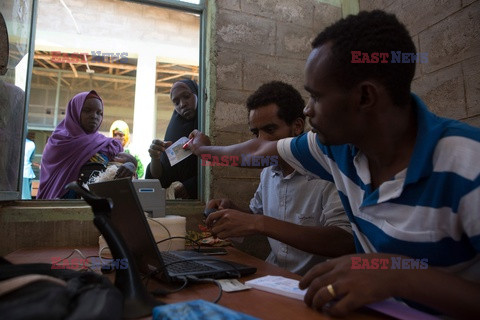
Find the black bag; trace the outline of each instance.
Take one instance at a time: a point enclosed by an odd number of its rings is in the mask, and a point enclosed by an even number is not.
[[[51,264],[17,264],[0,264],[0,318],[7,320],[25,319],[46,320],[62,319],[75,320],[86,319],[90,320],[121,319],[123,308],[123,297],[120,291],[104,276],[91,272],[82,272],[65,269],[53,269]]]

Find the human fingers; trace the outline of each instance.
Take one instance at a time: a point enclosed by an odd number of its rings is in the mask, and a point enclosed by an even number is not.
[[[199,130],[195,129],[189,134],[188,138],[190,139],[193,138],[198,134],[201,133]]]
[[[342,297],[330,306],[327,311],[330,315],[338,317],[344,317],[349,313],[370,302],[367,302],[362,299],[362,297],[359,297],[354,294],[350,292],[341,291],[341,285],[338,285],[336,290],[339,290],[338,294]]]
[[[163,141],[159,139],[154,139],[151,144],[150,147],[150,149],[162,151],[162,152],[172,144],[172,141]]]
[[[115,179],[121,178],[132,177],[135,172],[135,167],[133,163],[127,162],[119,167],[114,178]]]
[[[209,137],[197,130],[193,130],[189,135],[189,139],[194,139],[188,144],[186,148],[190,150],[195,154],[198,155],[197,152],[200,147],[205,146],[210,146],[211,144]]]
[[[218,209],[222,201],[222,199],[211,199],[211,200],[207,202],[206,207],[206,209],[210,209],[213,208]]]
[[[325,311],[329,312],[332,307],[342,299],[345,294],[339,287],[336,282],[323,286],[316,291],[309,305],[311,308],[320,311]]]
[[[207,226],[207,227],[212,228],[222,217],[224,213],[224,211],[216,211],[209,214],[205,222]]]
[[[299,285],[300,289],[304,289],[308,287],[314,279],[328,272],[333,269],[333,265],[330,260],[323,262],[316,265],[307,272],[302,278],[299,283]]]
[[[154,139],[156,140],[153,140],[148,151],[151,158],[157,159],[161,157],[161,154],[173,143],[170,141],[163,141],[158,139]]]
[[[333,268],[326,262],[317,265],[308,272],[301,280],[299,284],[300,289],[304,289],[308,288],[307,292],[306,292],[304,297],[304,301],[308,306],[312,306],[314,299],[318,298],[318,294],[321,289],[331,283],[334,279],[330,273]]]
[[[225,218],[225,210],[216,212],[214,213],[218,213],[217,218],[214,216],[211,218],[214,219],[211,228],[211,232],[217,236],[218,238],[225,239],[231,236],[231,228],[227,225],[229,225],[227,220]]]
[[[115,173],[114,179],[124,178],[125,176],[125,169],[123,167],[119,167],[117,170],[116,175]]]
[[[165,150],[164,143],[163,141],[158,139],[154,139],[151,144],[148,150],[150,157],[156,159],[160,158],[161,155],[164,150]]]
[[[219,209],[225,209],[232,208],[232,202],[228,199],[224,199],[226,198],[222,199],[221,200],[219,205]]]

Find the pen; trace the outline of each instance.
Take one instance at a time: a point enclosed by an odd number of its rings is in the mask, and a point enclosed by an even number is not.
[[[182,147],[182,149],[186,149],[189,144],[193,141],[193,138],[189,139]]]

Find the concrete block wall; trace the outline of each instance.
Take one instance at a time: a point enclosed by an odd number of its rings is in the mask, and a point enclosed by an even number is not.
[[[310,43],[316,35],[331,23],[342,17],[341,1],[297,0],[222,0],[208,2],[209,10],[213,16],[210,20],[208,47],[209,60],[207,64],[212,66],[209,74],[211,78],[207,118],[210,121],[208,131],[215,145],[224,145],[241,142],[252,137],[248,128],[245,101],[261,84],[274,80],[281,80],[289,83],[299,90],[306,101],[308,96],[303,87],[303,75],[305,62],[311,49]],[[210,172],[211,185],[209,198],[218,198],[227,197],[232,199],[239,205],[243,206],[248,204],[258,185],[260,169],[246,169],[213,167]]]
[[[400,0],[396,1],[388,0],[359,0],[359,10],[366,10],[381,9],[395,14],[406,26],[415,42],[418,52],[428,52],[428,63],[417,65],[416,75],[412,84],[412,91],[419,95],[427,104],[432,111],[439,115],[464,121],[475,126],[480,126],[480,22],[480,0],[454,0],[444,1],[432,0],[420,1]]]

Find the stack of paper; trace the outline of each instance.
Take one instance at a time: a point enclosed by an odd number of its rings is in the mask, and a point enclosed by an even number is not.
[[[280,276],[265,276],[256,279],[250,280],[245,282],[245,285],[261,290],[282,295],[300,300],[302,300],[307,290],[300,290],[298,285],[299,281],[297,280],[287,278]]]

